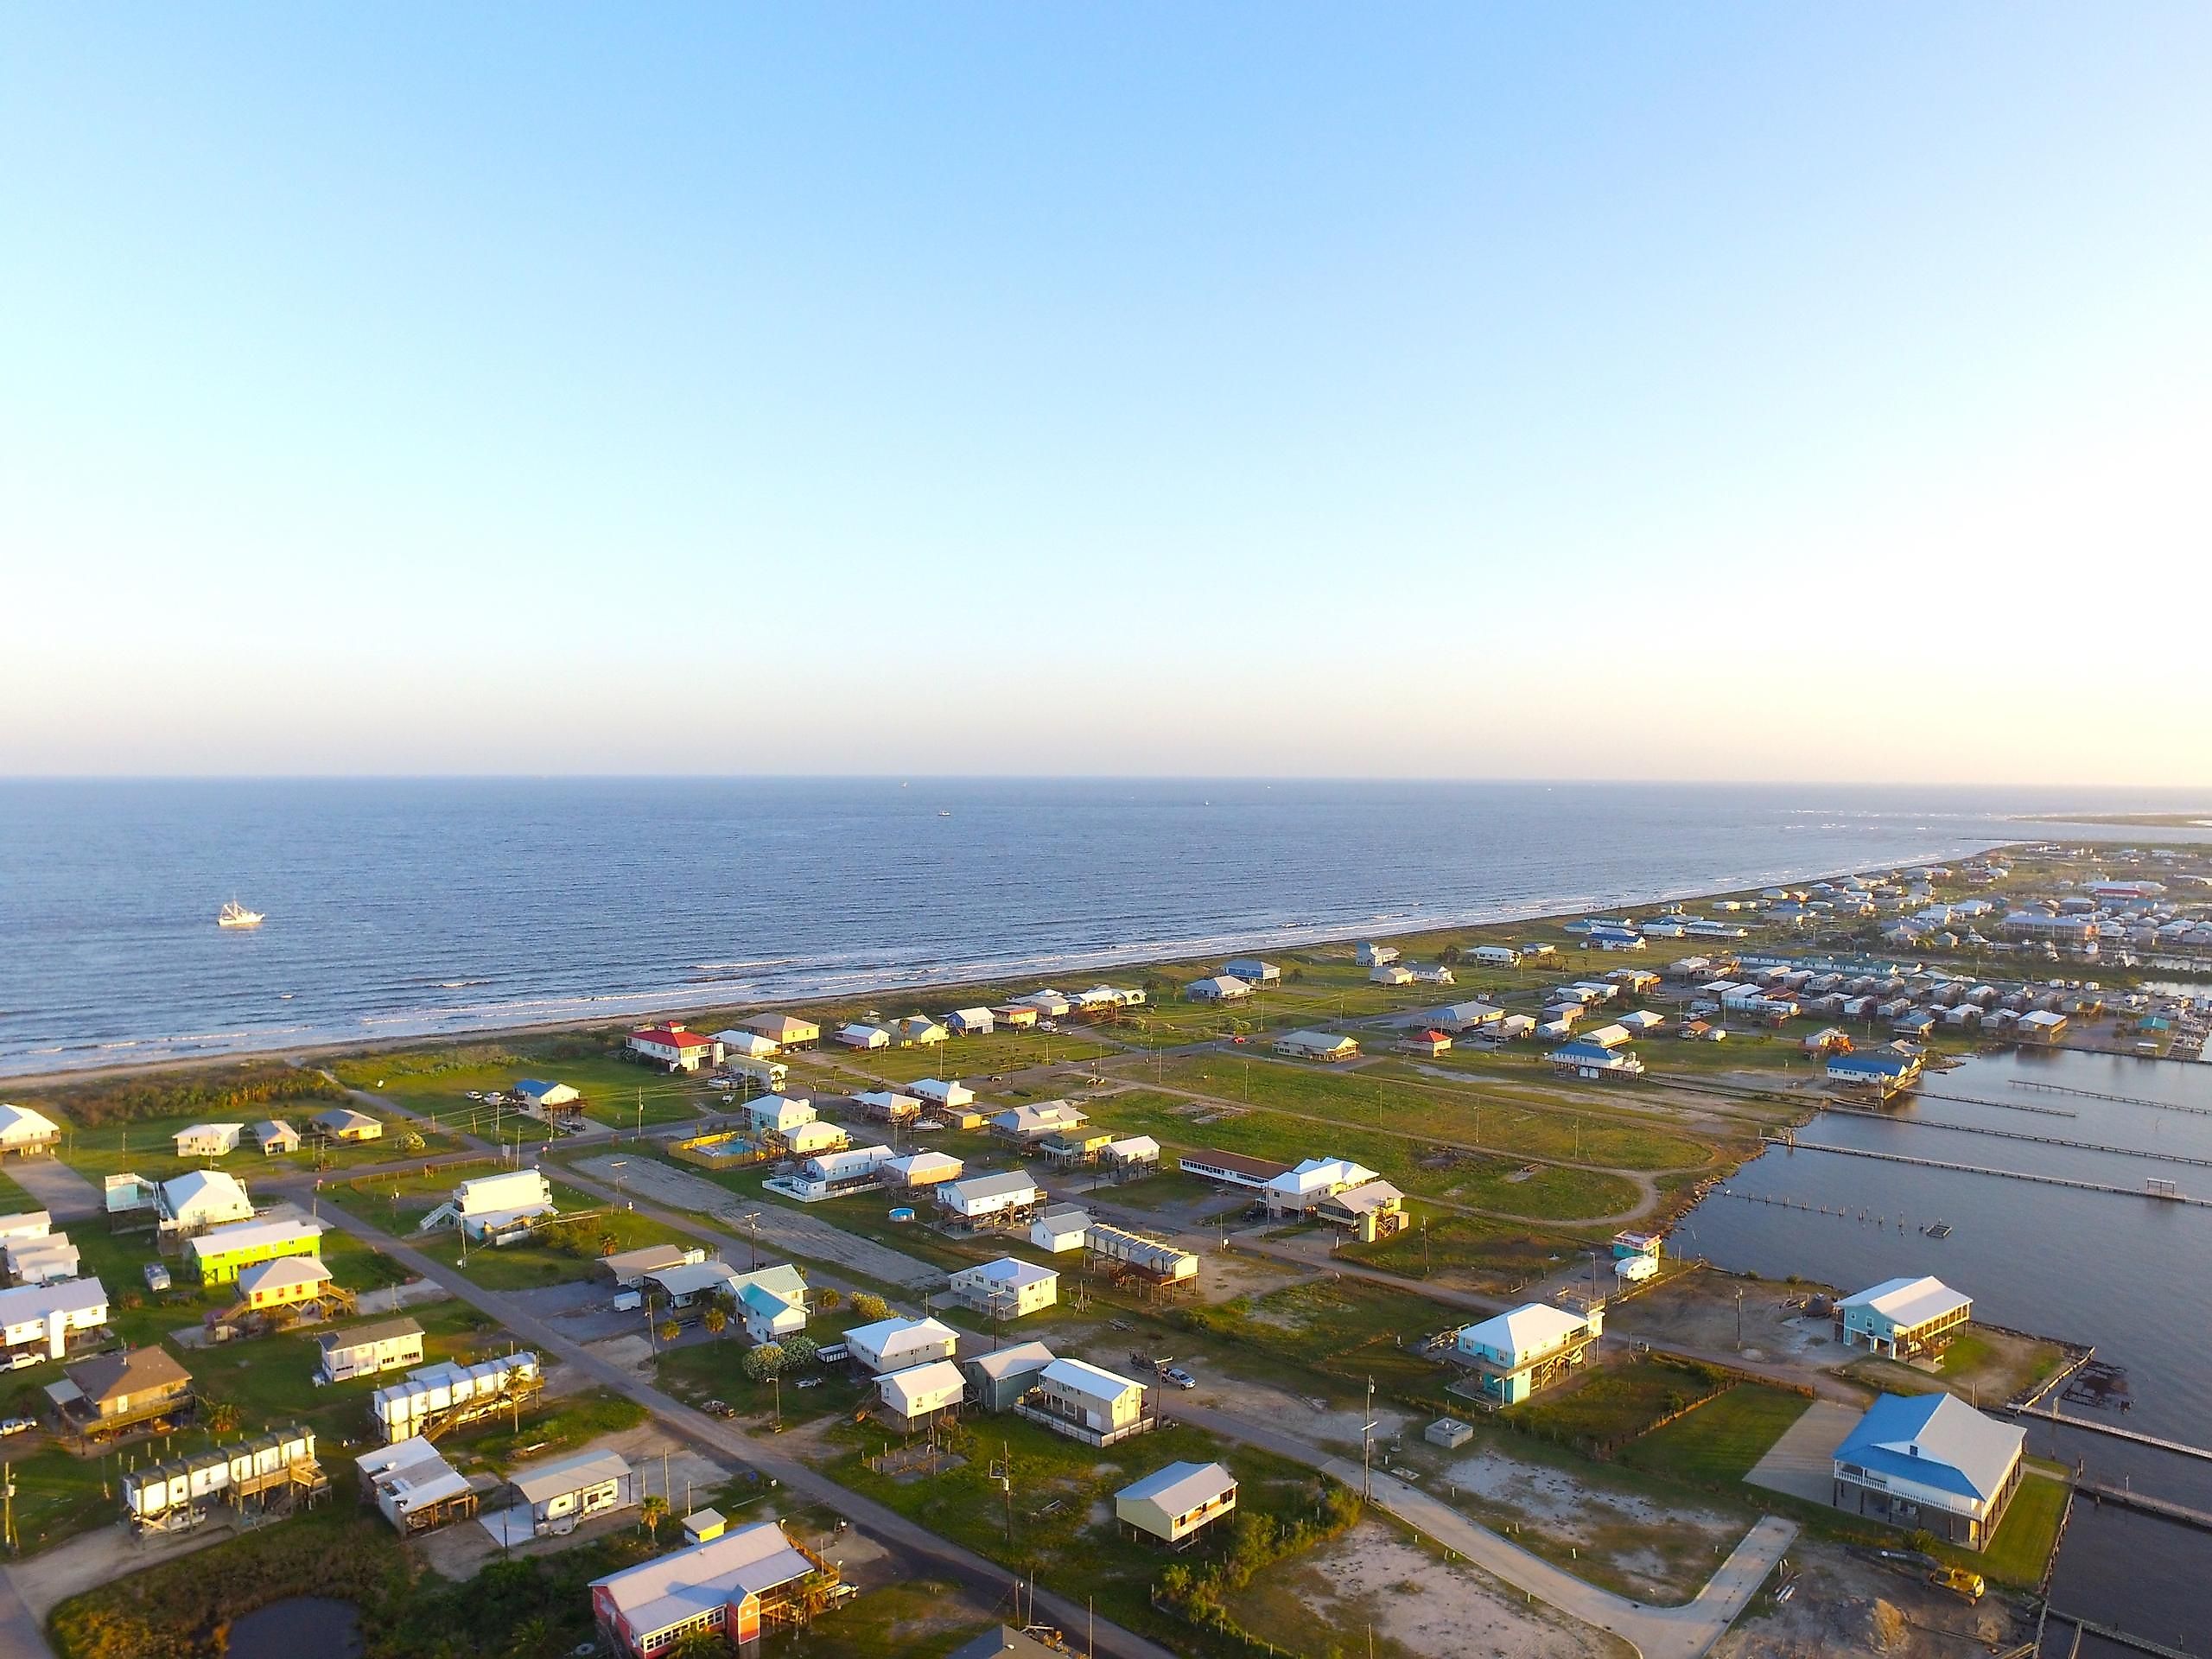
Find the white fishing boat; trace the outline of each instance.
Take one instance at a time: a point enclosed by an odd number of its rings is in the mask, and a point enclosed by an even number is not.
[[[248,910],[235,899],[225,903],[219,913],[218,921],[219,926],[226,929],[251,929],[261,925],[265,918],[263,913]]]

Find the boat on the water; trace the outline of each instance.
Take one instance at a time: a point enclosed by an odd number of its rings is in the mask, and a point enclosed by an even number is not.
[[[248,910],[234,899],[226,903],[219,912],[218,926],[226,929],[248,929],[260,926],[265,919],[264,913]]]

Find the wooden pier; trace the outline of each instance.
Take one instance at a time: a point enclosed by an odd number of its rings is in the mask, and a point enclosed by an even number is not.
[[[2212,1450],[2058,1412],[2055,1408],[2024,1405],[2005,1408],[2016,1415],[2030,1416],[2068,1427],[2085,1430],[2199,1460],[2212,1461]]]
[[[2002,1169],[1861,1148],[1787,1140],[1769,1135],[1761,1138],[1770,1145],[2012,1179],[2114,1195],[2148,1198],[2152,1201],[2212,1208],[2212,1198],[2145,1190],[2072,1178]]]
[[[2045,1135],[1987,1126],[1958,1124],[1919,1118],[1901,1119],[1888,1114],[1851,1106],[1832,1105],[1827,1109],[1836,1113],[1927,1129],[1977,1135],[2062,1148],[2140,1158],[2152,1160],[2212,1168],[2212,1157],[2154,1151]]]
[[[2183,1104],[2143,1097],[2125,1096],[2035,1080],[2014,1078],[2009,1080],[2011,1086],[2076,1097],[2088,1098],[2112,1103],[2120,1103],[2212,1116],[2212,1108]]]
[[[2107,1503],[2202,1530],[2212,1531],[2212,1513],[2169,1500],[2133,1492],[2131,1488],[2076,1477],[2074,1487],[2080,1492],[2101,1503]]]
[[[2164,1659],[2200,1659],[2184,1649],[2167,1645],[2053,1608],[2050,1610],[2049,1617],[2073,1625],[2076,1628],[2076,1652],[2080,1636],[2085,1633]]]

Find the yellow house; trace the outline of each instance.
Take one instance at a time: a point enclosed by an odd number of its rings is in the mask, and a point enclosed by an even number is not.
[[[270,1260],[247,1268],[239,1272],[237,1280],[240,1305],[258,1309],[295,1305],[314,1300],[334,1277],[330,1269],[316,1258],[295,1256]]]

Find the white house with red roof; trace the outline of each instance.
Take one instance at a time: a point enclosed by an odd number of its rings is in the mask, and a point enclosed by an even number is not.
[[[669,1070],[692,1072],[722,1063],[725,1053],[724,1045],[715,1037],[691,1031],[683,1023],[669,1021],[632,1031],[626,1040],[628,1051]]]

